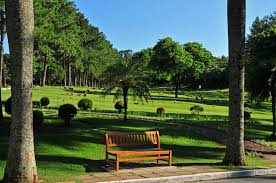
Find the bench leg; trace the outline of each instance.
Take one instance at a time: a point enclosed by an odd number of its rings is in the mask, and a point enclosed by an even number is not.
[[[159,158],[161,157],[160,154],[158,154],[157,165],[159,164],[160,160]]]
[[[169,158],[168,165],[171,166],[172,164],[172,151],[169,151]]]
[[[115,166],[116,171],[119,171],[119,162],[120,160],[118,155],[116,155],[116,166],[115,164],[116,168]]]
[[[108,153],[106,151],[106,159],[105,159],[107,163],[109,160]]]

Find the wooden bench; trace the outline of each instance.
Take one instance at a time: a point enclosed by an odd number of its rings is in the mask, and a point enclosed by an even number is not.
[[[167,160],[170,167],[172,163],[172,150],[160,150],[160,137],[158,131],[147,131],[145,132],[106,132],[106,161],[109,162],[109,155],[115,156],[115,163],[116,161],[115,168],[118,172],[120,162],[131,162],[151,160],[157,160],[157,164],[159,164],[159,160]],[[110,147],[120,147],[128,150],[110,150]],[[134,147],[141,147],[138,149],[129,149]],[[147,148],[143,149],[142,146],[147,146]]]

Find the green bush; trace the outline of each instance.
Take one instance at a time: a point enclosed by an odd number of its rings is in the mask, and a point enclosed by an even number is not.
[[[161,107],[160,107],[158,108],[157,108],[156,112],[160,117],[165,114],[165,108]]]
[[[83,110],[92,109],[93,104],[91,100],[87,99],[81,99],[78,103],[78,107]]]
[[[117,101],[114,106],[114,107],[118,112],[119,114],[122,113],[123,109],[124,109],[124,105],[122,101]]]
[[[202,113],[204,110],[204,108],[203,107],[198,105],[195,105],[191,107],[190,110],[193,114],[195,114],[199,115],[201,111]]]
[[[43,112],[42,112],[38,110],[34,110],[33,113],[33,124],[34,128],[37,128],[42,125],[43,121],[44,121],[44,117]]]
[[[12,97],[8,98],[5,104],[5,112],[11,115],[11,98]]]
[[[44,97],[40,99],[40,102],[41,106],[45,107],[49,105],[50,103],[50,101],[48,97]]]
[[[71,119],[75,118],[74,117],[77,113],[77,109],[74,105],[70,104],[65,104],[61,106],[60,106],[58,110],[58,115],[63,119],[66,126],[70,126],[70,123]]]

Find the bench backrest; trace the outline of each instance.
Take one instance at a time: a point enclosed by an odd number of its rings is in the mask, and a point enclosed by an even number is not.
[[[160,139],[159,132],[157,131],[146,131],[144,132],[106,132],[106,142],[107,150],[109,146],[110,147],[121,146],[121,147],[126,146],[152,145],[157,146],[157,148],[160,148]]]

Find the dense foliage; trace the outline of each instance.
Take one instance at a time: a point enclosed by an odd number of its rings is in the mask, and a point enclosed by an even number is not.
[[[49,105],[50,103],[50,101],[48,97],[42,97],[40,100],[40,102],[41,106],[45,107]]]
[[[81,99],[78,103],[78,107],[83,110],[85,110],[92,109],[93,105],[92,101],[89,99]]]
[[[60,106],[58,110],[58,115],[63,119],[66,126],[70,126],[70,122],[75,116],[76,114],[77,116],[77,109],[74,105],[70,104],[65,104],[61,106]]]

